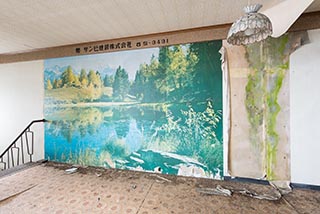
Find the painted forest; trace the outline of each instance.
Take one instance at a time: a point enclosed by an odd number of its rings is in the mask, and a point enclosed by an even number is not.
[[[48,79],[46,83],[46,87],[48,95],[59,100],[63,103],[94,102],[101,102],[136,101],[145,103],[158,102],[192,102],[203,101],[209,98],[211,99],[218,97],[219,99],[214,100],[214,103],[221,107],[221,87],[220,61],[218,52],[221,46],[220,42],[195,43],[188,45],[177,45],[159,48],[159,54],[158,59],[152,55],[149,63],[140,64],[140,68],[136,72],[134,81],[129,81],[127,70],[119,65],[114,74],[102,76],[98,71],[81,69],[80,74],[77,74],[70,66],[62,72],[60,78],[52,79]],[[65,94],[59,97],[59,93],[54,92],[57,88]],[[76,96],[66,96],[76,90]],[[67,88],[69,90],[62,90]]]
[[[45,72],[45,117],[53,122],[46,126],[46,157],[51,160],[90,165],[95,165],[115,168],[151,171],[160,166],[163,173],[187,175],[192,175],[196,172],[207,177],[221,176],[223,169],[222,116],[222,76],[220,56],[221,41],[204,42],[156,48],[151,54],[144,55],[147,62],[138,62],[136,71],[127,69],[125,62],[116,64],[113,69],[105,70],[83,69],[76,69],[77,61],[65,63],[63,68],[58,60],[56,64],[61,69],[54,78],[50,72]],[[88,65],[94,67],[94,58]]]

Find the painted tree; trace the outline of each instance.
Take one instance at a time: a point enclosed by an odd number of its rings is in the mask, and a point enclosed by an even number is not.
[[[156,83],[159,78],[159,73],[158,68],[159,64],[157,59],[153,56],[152,56],[150,61],[150,65],[145,63],[140,65],[139,70],[136,72],[135,79],[132,85],[130,93],[135,96],[139,99],[144,102],[158,102],[160,101],[162,96],[159,91],[158,86],[157,88]]]
[[[188,63],[185,52],[183,50],[181,45],[175,45],[172,49],[171,60],[170,58],[170,63],[167,74],[165,78],[165,80],[167,84],[166,92],[169,100],[180,100],[182,97],[184,92],[184,88],[187,87],[187,84],[190,83],[191,72],[187,71]]]
[[[110,75],[106,74],[103,82],[105,87],[112,87],[112,86],[114,79],[112,75]]]
[[[99,71],[96,71],[97,79],[98,77],[99,87],[102,88],[104,84],[103,80]]]
[[[127,95],[129,90],[130,84],[128,76],[128,74],[124,68],[121,68],[121,66],[119,66],[116,71],[113,86],[113,98],[116,100],[123,101]]]
[[[86,87],[88,86],[88,82],[87,71],[86,73],[85,69],[81,69],[79,80],[81,84],[82,87]]]
[[[53,89],[55,89],[59,88],[57,84],[58,80],[57,82],[57,79],[54,79],[53,84]]]
[[[53,89],[53,87],[49,78],[47,81],[47,88],[46,86],[47,90],[49,90]]]
[[[183,100],[186,95],[193,92],[192,88],[193,86],[194,70],[194,66],[197,60],[196,54],[190,52],[190,45],[176,45],[171,47],[160,48],[159,53],[159,63],[157,75],[156,86],[161,94],[163,99],[167,101],[179,101]]]
[[[92,71],[94,70],[90,70],[88,75],[88,79],[89,85],[91,85],[95,88],[101,88],[102,84],[100,76],[100,74],[97,74],[99,73]]]
[[[144,68],[143,73],[146,79],[145,82],[143,89],[144,91],[144,101],[147,102],[157,102],[161,101],[163,96],[160,92],[158,87],[157,86],[157,81],[161,78],[161,74],[159,72],[159,63],[157,59],[153,56],[152,55],[149,65],[146,65],[145,70]]]
[[[137,72],[136,72],[134,81],[132,85],[130,90],[130,94],[131,94],[136,97],[136,98],[141,100],[143,97],[144,90],[143,89],[145,82],[146,79],[143,74],[143,67],[145,67],[145,64],[142,64]]]
[[[72,68],[70,67],[72,66],[68,66],[68,68],[61,74],[61,78],[63,87],[70,87],[74,86],[75,83],[77,78],[73,72]]]
[[[75,79],[72,85],[74,87],[80,88],[81,86],[81,81],[80,83],[79,78],[76,74],[75,76]]]
[[[60,79],[56,80],[58,79],[54,79],[53,84],[53,89],[57,89],[62,87],[62,80]]]
[[[215,98],[221,97],[222,89],[222,75],[220,58],[220,54],[217,54],[222,46],[222,41],[211,41],[210,42],[194,43],[190,45],[190,51],[197,56],[198,59],[196,64],[194,66],[194,72],[195,74],[193,84],[194,82],[194,89],[199,93],[197,99],[203,100],[211,97]],[[216,108],[220,109],[222,104],[220,99],[218,99],[213,102]]]
[[[155,73],[156,85],[162,97],[167,97],[169,93],[170,90],[168,86],[167,80],[167,76],[170,72],[170,66],[172,58],[172,50],[169,48],[171,47],[160,47],[159,50],[159,54],[158,61],[159,63],[156,74]]]

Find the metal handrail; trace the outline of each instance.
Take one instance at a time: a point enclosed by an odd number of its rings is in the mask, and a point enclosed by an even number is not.
[[[30,162],[32,162],[33,148],[34,135],[32,131],[30,131],[30,127],[35,123],[44,122],[48,122],[47,120],[43,119],[39,120],[34,120],[31,122],[29,124],[15,139],[4,151],[0,156],[0,164],[2,164],[4,165],[3,169],[11,168],[10,167],[10,149],[11,151],[11,157],[12,161],[11,166],[13,167],[15,166],[14,159],[14,153],[13,155],[14,148],[17,152],[17,164],[15,165],[19,165],[19,161],[20,159],[19,157],[20,149],[21,147],[21,153],[22,157],[21,159],[23,164],[24,164],[25,158],[24,159],[23,142],[23,135],[25,135],[25,139],[26,143],[25,142],[27,149],[27,153],[30,157]],[[31,147],[31,149],[28,141],[29,141],[27,133],[30,133],[32,137]],[[21,140],[20,148],[17,146],[17,142],[20,138]],[[7,162],[3,160],[3,158],[7,153]]]

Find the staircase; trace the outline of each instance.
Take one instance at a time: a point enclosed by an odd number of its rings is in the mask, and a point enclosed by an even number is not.
[[[35,123],[43,123],[48,121],[44,119],[40,119],[42,120],[35,120],[29,123],[29,124],[3,152],[1,153],[0,158],[0,169],[1,171],[16,167],[20,165],[23,165],[28,163],[33,162],[34,148],[34,133],[31,129],[31,126]]]

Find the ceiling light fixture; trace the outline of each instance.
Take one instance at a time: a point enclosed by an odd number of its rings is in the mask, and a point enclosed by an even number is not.
[[[262,6],[260,3],[255,5],[250,5],[245,7],[244,10],[246,14],[232,24],[227,37],[227,42],[233,45],[245,45],[261,41],[265,39],[272,34],[272,25],[268,17],[263,14],[257,12]]]

